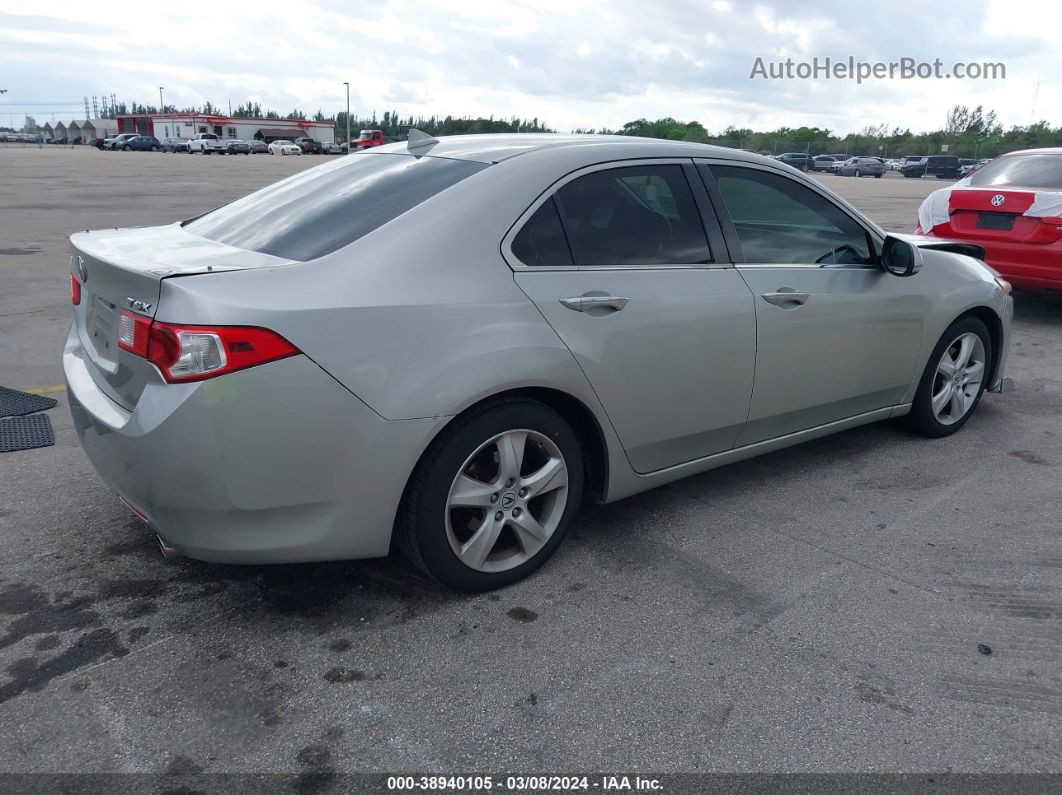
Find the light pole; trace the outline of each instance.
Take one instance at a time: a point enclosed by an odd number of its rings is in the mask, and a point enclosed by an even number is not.
[[[159,86],[160,98],[160,103],[159,110],[160,114],[165,112],[165,108],[163,100],[163,87]]]
[[[349,82],[345,81],[344,84],[346,88],[346,134],[347,154],[350,154],[350,107]]]

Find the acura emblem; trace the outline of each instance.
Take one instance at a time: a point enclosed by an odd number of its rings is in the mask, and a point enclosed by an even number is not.
[[[83,283],[87,281],[87,269],[83,259],[79,254],[76,258],[77,271],[81,282]]]
[[[1005,200],[1005,196],[1001,194],[997,194],[991,198],[991,205],[998,207],[1004,204]]]

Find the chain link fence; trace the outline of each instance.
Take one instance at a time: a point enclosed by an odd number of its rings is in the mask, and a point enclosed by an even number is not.
[[[741,149],[769,156],[797,152],[815,155],[876,156],[888,159],[910,156],[945,154],[974,159],[993,158],[1010,151],[1031,148],[1027,145],[1008,145],[990,143],[934,142],[927,143],[918,141],[883,142],[871,139],[863,142],[828,139],[809,141],[755,135],[748,138],[708,138],[704,143],[725,147]]]

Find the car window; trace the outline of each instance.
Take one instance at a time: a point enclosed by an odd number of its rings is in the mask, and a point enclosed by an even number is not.
[[[682,166],[674,164],[623,167],[592,172],[567,183],[556,194],[565,232],[576,264],[581,267],[677,265],[702,264],[712,260],[707,239],[698,209]]]
[[[185,223],[186,230],[224,244],[300,261],[315,259],[347,245],[487,166],[476,162],[395,154],[367,154],[363,156],[345,158],[298,174]]]
[[[539,207],[513,240],[511,247],[513,254],[524,264],[534,267],[561,267],[573,265],[572,255],[566,239],[555,201],[552,197]]]
[[[1050,154],[1018,155],[1000,157],[984,165],[971,176],[969,185],[974,186],[994,187],[1015,186],[1038,189],[1057,190],[1062,189],[1062,155]]]
[[[873,261],[866,232],[854,219],[820,194],[788,177],[756,169],[731,166],[712,166],[711,170],[736,228],[746,262],[774,264],[869,264]]]

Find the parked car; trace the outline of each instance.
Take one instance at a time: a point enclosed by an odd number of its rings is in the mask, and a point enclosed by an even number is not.
[[[866,176],[872,176],[880,179],[885,172],[885,165],[880,159],[873,157],[853,157],[846,161],[842,166],[838,173],[842,176],[853,176],[857,177]]]
[[[837,161],[834,156],[828,155],[818,155],[813,158],[811,168],[812,171],[820,171],[829,172]]]
[[[163,151],[173,153],[179,152],[190,153],[190,149],[187,140],[181,137],[166,137],[162,139]]]
[[[918,211],[918,232],[929,237],[974,244],[984,251],[978,256],[1017,287],[1062,290],[1062,147],[1014,152],[992,160],[955,185],[935,191],[924,200]]]
[[[928,175],[935,176],[940,179],[958,179],[960,175],[960,166],[958,157],[938,155],[939,156],[922,156],[906,158],[901,172],[905,178],[918,178]]]
[[[324,153],[324,148],[321,142],[309,137],[302,137],[295,139],[294,143],[302,149],[303,153],[310,154],[320,154]]]
[[[183,224],[77,233],[71,237],[74,320],[63,355],[69,403],[79,441],[102,478],[157,532],[165,554],[241,563],[313,561],[386,556],[393,540],[419,568],[451,587],[473,591],[506,585],[532,572],[557,550],[584,499],[608,503],[682,477],[858,425],[905,414],[911,427],[928,437],[946,436],[963,427],[987,388],[1002,390],[1013,305],[1004,282],[980,261],[932,242],[890,235],[813,179],[734,150],[686,142],[601,136],[462,136],[435,140],[421,133],[415,146],[395,144],[309,169]]]
[[[138,133],[123,133],[113,137],[104,139],[104,149],[115,150],[120,149],[124,142],[133,138],[138,137]]]
[[[248,142],[240,139],[228,139],[226,143],[226,152],[230,155],[241,154],[250,155],[250,146]]]
[[[224,154],[226,150],[225,143],[215,133],[196,133],[188,142],[189,152],[193,154],[197,152],[206,155],[215,154]]]
[[[382,130],[374,130],[364,129],[360,131],[358,139],[355,140],[354,145],[356,150],[360,150],[377,147],[385,144],[386,142],[384,134]]]
[[[798,169],[802,171],[807,171],[812,170],[814,161],[813,157],[806,153],[786,153],[775,156],[774,159]]]
[[[160,141],[153,136],[134,136],[123,141],[118,148],[124,151],[162,151],[162,145]]]
[[[254,139],[247,141],[249,152],[250,154],[267,153],[269,152],[268,145],[265,141]]]
[[[302,155],[303,151],[301,147],[291,141],[283,140],[272,141],[268,146],[269,153],[274,155],[278,154],[285,155]]]
[[[962,158],[960,160],[960,177],[966,177],[973,173],[986,163],[989,160],[981,160]]]
[[[345,152],[344,148],[339,144],[334,142],[330,142],[324,145],[326,155],[327,154],[341,154]]]

